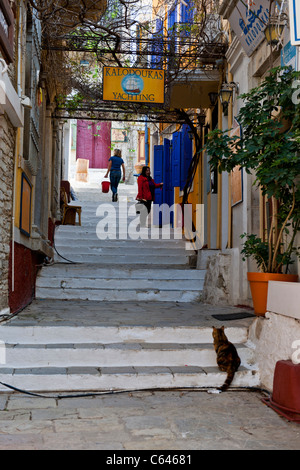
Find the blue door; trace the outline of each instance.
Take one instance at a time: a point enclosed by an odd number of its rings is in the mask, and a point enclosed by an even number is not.
[[[164,143],[163,174],[163,184],[164,182],[163,191],[163,203],[169,205],[167,206],[172,207],[174,203],[174,190],[172,182],[172,148],[171,141],[167,139],[164,139]],[[163,224],[169,224],[173,225],[173,213],[170,214],[170,211],[163,211]]]
[[[164,145],[160,145],[154,146],[154,179],[156,183],[164,182],[163,190],[156,188],[155,195],[155,203],[153,211],[153,224],[161,226],[164,224],[169,224],[174,225],[174,214],[169,211],[159,211],[158,205],[166,204],[171,208],[174,204],[174,187],[178,187],[183,190],[188,177],[188,172],[192,159],[193,145],[189,135],[189,127],[185,124],[180,131],[173,134],[172,142],[168,139],[164,139]]]
[[[163,166],[164,156],[164,145],[158,145],[154,147],[154,171],[153,178],[156,183],[163,182],[163,170],[164,164]],[[155,203],[153,209],[153,224],[161,226],[162,224],[162,215],[157,208],[163,203],[163,191],[159,188],[155,190]]]
[[[153,177],[156,183],[164,182],[163,189],[155,189],[155,204],[153,210],[153,224],[161,226],[165,224],[173,224],[174,217],[173,212],[170,215],[170,210],[163,210],[159,211],[159,206],[165,204],[172,208],[174,202],[174,188],[172,176],[172,148],[171,141],[167,139],[164,139],[164,145],[154,146],[154,173]]]
[[[180,132],[176,132],[173,134],[172,149],[172,183],[173,187],[180,187],[181,185],[181,147],[182,133]]]

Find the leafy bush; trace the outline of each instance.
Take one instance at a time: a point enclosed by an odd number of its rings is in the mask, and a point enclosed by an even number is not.
[[[247,237],[242,254],[246,257],[252,256],[257,263],[259,268],[266,272],[282,272],[283,265],[288,270],[293,254],[299,255],[298,248],[294,246],[296,235],[300,228],[300,186],[299,182],[300,168],[300,106],[294,101],[295,89],[294,85],[300,77],[300,72],[296,72],[287,67],[278,67],[271,70],[270,73],[260,85],[240,97],[244,100],[244,104],[239,113],[237,118],[243,129],[243,135],[240,139],[229,135],[227,131],[216,130],[210,133],[206,148],[210,158],[210,164],[213,169],[230,172],[238,165],[248,173],[255,172],[255,184],[261,188],[262,192],[270,201],[272,209],[272,215],[268,232],[264,240],[252,235],[241,235]]]

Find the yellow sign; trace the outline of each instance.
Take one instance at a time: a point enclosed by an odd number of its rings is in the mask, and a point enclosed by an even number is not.
[[[133,68],[111,67],[104,67],[103,72],[103,101],[112,101],[142,103],[153,104],[157,103],[164,104],[164,89],[165,75],[164,70]]]

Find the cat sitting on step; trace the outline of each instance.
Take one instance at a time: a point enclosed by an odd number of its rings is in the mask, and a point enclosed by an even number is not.
[[[217,363],[220,370],[227,373],[227,377],[224,383],[220,389],[221,391],[225,391],[230,385],[234,377],[235,373],[240,366],[241,362],[236,349],[234,345],[229,342],[224,332],[224,325],[220,328],[213,327],[212,337],[213,335],[214,348],[216,352],[217,356]]]

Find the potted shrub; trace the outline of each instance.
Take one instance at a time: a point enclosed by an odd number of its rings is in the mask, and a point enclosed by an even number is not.
[[[244,168],[246,172],[255,174],[255,184],[261,188],[262,193],[269,201],[271,214],[269,228],[263,239],[254,234],[241,234],[244,241],[242,252],[243,260],[251,256],[256,262],[260,273],[248,273],[248,278],[252,283],[252,278],[258,277],[267,283],[271,279],[293,281],[297,281],[299,277],[288,274],[289,267],[300,253],[295,245],[296,235],[300,228],[300,185],[299,181],[300,169],[300,107],[296,100],[295,87],[300,77],[300,73],[286,67],[278,67],[271,70],[269,75],[260,85],[249,92],[241,96],[244,102],[237,118],[243,129],[243,138],[231,137],[227,131],[216,130],[210,133],[206,148],[209,155],[211,167],[220,171],[231,172],[237,165]],[[259,303],[253,298],[255,314],[262,315],[266,312],[266,298]],[[253,297],[257,289],[250,285]],[[264,295],[267,296],[267,284],[264,288]],[[284,280],[283,274],[288,275]]]

